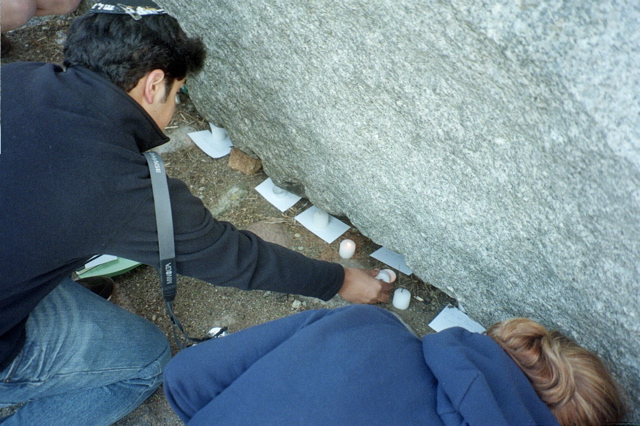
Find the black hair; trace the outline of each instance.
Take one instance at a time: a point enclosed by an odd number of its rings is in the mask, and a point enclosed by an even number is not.
[[[149,72],[158,69],[164,71],[166,86],[171,86],[175,80],[182,80],[190,74],[199,72],[203,68],[206,55],[206,49],[201,39],[188,37],[182,29],[176,19],[168,15],[155,15],[145,16],[139,20],[134,20],[131,16],[124,14],[88,13],[74,20],[70,27],[64,49],[64,67],[81,66],[89,69],[108,79],[127,92],[134,88],[140,79]]]

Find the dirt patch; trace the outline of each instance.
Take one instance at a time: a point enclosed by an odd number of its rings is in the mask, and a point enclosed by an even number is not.
[[[186,182],[190,188],[219,219],[231,222],[238,228],[251,230],[267,240],[275,242],[310,257],[340,263],[346,266],[368,268],[387,267],[368,255],[380,247],[353,228],[332,244],[327,244],[295,221],[294,216],[312,206],[308,200],[302,200],[284,214],[266,201],[253,189],[268,177],[261,171],[254,175],[245,175],[228,167],[228,158],[216,159],[210,158],[190,142],[187,133],[208,128],[208,124],[198,113],[186,95],[181,94],[181,102],[178,106],[174,119],[166,130],[173,140],[162,154],[169,174]],[[231,288],[218,287],[187,277],[180,277],[178,296],[175,303],[175,311],[188,333],[201,338],[213,326],[227,326],[231,332],[309,309],[332,308],[348,304],[338,296],[326,303],[312,298],[260,291],[247,292]],[[28,26],[7,34],[12,44],[12,51],[2,57],[2,64],[17,61],[61,62],[66,30],[72,17],[33,19]],[[157,273],[151,267],[142,266],[116,278],[117,287],[112,299],[113,303],[151,320],[168,335],[175,351],[170,323],[164,310]],[[380,305],[396,312],[421,335],[432,332],[428,324],[442,308],[453,301],[442,292],[412,276],[400,274],[396,286],[408,288],[413,295],[422,298],[424,302],[413,299],[409,310],[396,311],[389,303]],[[117,425],[182,424],[169,407],[161,389]],[[357,254],[350,260],[342,260],[338,254],[339,241],[348,237],[357,243]]]

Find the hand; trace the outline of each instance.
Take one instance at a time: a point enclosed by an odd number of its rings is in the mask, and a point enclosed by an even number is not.
[[[378,269],[372,270],[368,270],[352,268],[345,268],[345,276],[343,284],[338,293],[345,300],[355,303],[368,304],[388,301],[389,297],[389,292],[392,287],[392,284],[373,278],[379,273]]]

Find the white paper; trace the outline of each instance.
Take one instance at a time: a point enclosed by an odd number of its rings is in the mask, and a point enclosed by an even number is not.
[[[429,326],[437,332],[453,327],[461,327],[471,332],[481,333],[485,331],[484,327],[470,318],[464,313],[452,305],[448,305],[433,319]]]
[[[295,219],[313,233],[325,241],[330,244],[349,229],[349,225],[330,215],[329,216],[329,224],[325,227],[319,228],[314,225],[314,213],[319,210],[317,207],[313,206],[296,216]]]
[[[203,131],[193,132],[188,134],[195,144],[207,154],[213,158],[220,158],[229,154],[233,145],[228,137],[222,138],[215,138],[210,130],[201,130]]]
[[[282,212],[283,212],[295,205],[295,204],[302,198],[292,193],[284,190],[279,194],[274,193],[274,188],[277,188],[270,177],[268,178],[255,188],[263,197]]]
[[[407,266],[402,255],[385,248],[381,246],[381,248],[372,253],[370,256],[407,275],[411,275],[412,273],[411,269],[407,267]]]

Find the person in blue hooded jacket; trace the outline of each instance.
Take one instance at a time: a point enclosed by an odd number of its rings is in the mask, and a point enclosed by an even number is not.
[[[619,421],[623,414],[623,406],[614,381],[602,362],[594,355],[566,338],[528,319],[513,319],[496,324],[484,335],[453,328],[418,339],[393,313],[378,307],[353,305],[337,309],[308,311],[254,327],[191,347],[178,354],[168,365],[164,373],[165,391],[170,404],[181,419],[191,425],[210,424],[305,424],[335,424],[516,425],[597,424]]]

